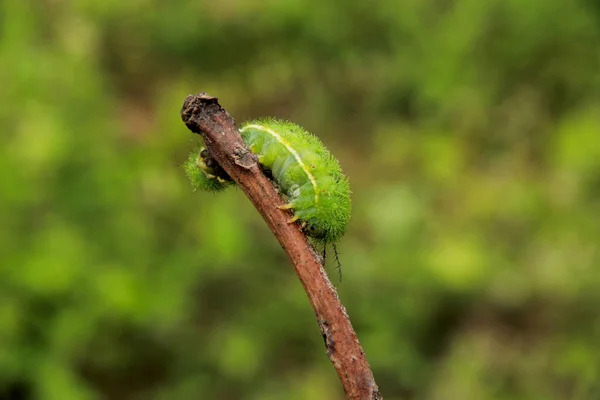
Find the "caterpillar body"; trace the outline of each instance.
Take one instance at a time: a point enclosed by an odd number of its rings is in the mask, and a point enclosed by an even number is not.
[[[351,204],[349,183],[337,160],[324,146],[318,138],[297,125],[289,122],[273,119],[263,119],[244,123],[240,129],[241,136],[248,147],[257,156],[261,167],[267,176],[271,178],[287,201],[282,208],[292,210],[294,215],[289,222],[299,221],[306,235],[323,244],[334,243],[343,236],[350,218]],[[210,155],[206,148],[191,154],[184,167],[193,187],[211,191],[220,191],[234,184],[229,177]]]

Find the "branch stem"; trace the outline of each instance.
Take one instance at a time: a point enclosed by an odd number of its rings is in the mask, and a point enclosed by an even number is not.
[[[205,93],[186,97],[181,112],[182,120],[191,131],[202,135],[206,146],[214,158],[247,196],[264,219],[284,250],[288,255],[313,307],[325,344],[327,354],[338,374],[348,399],[355,400],[378,400],[382,398],[364,353],[344,307],[340,300],[323,267],[319,256],[296,224],[288,224],[289,213],[285,211],[285,204],[273,185],[260,169],[256,156],[247,149],[231,116],[219,104],[217,99]]]

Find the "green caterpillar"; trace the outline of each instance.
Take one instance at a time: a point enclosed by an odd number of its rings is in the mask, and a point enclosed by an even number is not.
[[[351,213],[350,187],[347,177],[343,174],[339,163],[323,145],[319,139],[296,124],[274,119],[263,119],[244,123],[240,129],[243,140],[252,152],[257,155],[261,167],[267,176],[271,178],[287,200],[287,204],[280,208],[292,210],[294,215],[288,222],[299,221],[306,235],[323,244],[334,243],[342,237],[346,230]],[[183,166],[194,188],[199,188],[210,191],[220,191],[234,184],[230,178],[211,156],[206,148],[192,153]]]

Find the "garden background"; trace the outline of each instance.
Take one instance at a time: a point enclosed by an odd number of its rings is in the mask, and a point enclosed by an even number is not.
[[[185,128],[178,113],[186,95],[205,91],[216,97],[238,122],[264,115],[288,119],[317,134],[339,159],[353,186],[353,215],[347,234],[339,244],[345,279],[339,284],[332,259],[328,265],[385,399],[599,400],[600,396],[600,3],[592,0],[416,0],[367,2],[360,0],[228,0],[224,1],[150,0],[0,0],[0,399],[248,399],[343,399],[342,388],[327,357],[314,314],[285,254],[241,191],[232,189],[220,194],[192,192],[180,166],[199,139]]]

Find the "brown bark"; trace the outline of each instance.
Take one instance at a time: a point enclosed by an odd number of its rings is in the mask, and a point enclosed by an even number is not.
[[[233,119],[219,104],[217,99],[205,93],[186,97],[181,113],[183,121],[190,130],[201,135],[214,158],[242,190],[261,214],[289,257],[314,309],[325,343],[327,354],[338,374],[348,399],[382,399],[379,390],[346,311],[340,300],[323,267],[319,256],[296,224],[287,224],[290,214],[277,208],[284,203],[272,184],[259,167],[256,157],[247,148],[241,137]]]

